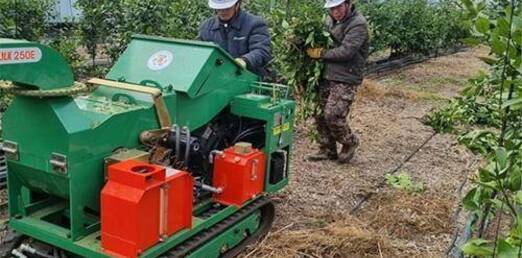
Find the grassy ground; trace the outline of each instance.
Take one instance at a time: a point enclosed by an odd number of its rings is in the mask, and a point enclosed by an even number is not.
[[[422,124],[422,117],[435,107],[442,105],[449,99],[456,96],[469,78],[485,68],[477,57],[486,54],[484,49],[476,48],[452,55],[438,58],[401,70],[368,78],[359,92],[351,116],[351,125],[363,142],[352,164],[342,165],[333,162],[311,163],[304,159],[306,154],[315,151],[317,147],[306,137],[306,130],[311,124],[301,125],[297,134],[292,166],[293,175],[290,186],[276,196],[278,216],[274,230],[262,243],[245,253],[244,257],[444,257],[453,237],[455,227],[460,221],[454,218],[455,211],[459,208],[463,182],[476,167],[473,154],[457,144],[453,135],[433,135],[433,130]],[[414,182],[423,184],[428,188],[423,193],[409,193],[386,186],[384,176],[400,164],[426,141],[426,145],[397,171],[410,175]],[[369,200],[363,204],[362,208],[351,214],[352,208],[365,196],[370,196]]]

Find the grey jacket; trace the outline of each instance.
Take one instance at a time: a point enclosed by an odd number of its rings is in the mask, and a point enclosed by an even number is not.
[[[240,11],[238,15],[231,21],[227,24],[222,23],[217,17],[212,17],[203,22],[199,31],[198,39],[204,41],[210,41],[219,45],[235,58],[243,57],[247,64],[247,69],[261,76],[265,76],[266,72],[265,67],[272,58],[271,49],[271,39],[267,25],[261,17],[255,16],[245,11]]]
[[[323,73],[323,79],[351,84],[361,84],[363,80],[363,72],[369,53],[369,36],[367,22],[365,18],[355,10],[354,6],[351,12],[342,22],[336,22],[333,18],[329,17],[327,21],[327,27],[331,34],[334,41],[334,48],[323,51],[321,58],[325,62],[325,67]]]

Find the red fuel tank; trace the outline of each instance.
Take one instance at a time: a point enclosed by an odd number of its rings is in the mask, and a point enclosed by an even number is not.
[[[259,150],[255,149],[248,146],[235,146],[224,150],[222,154],[215,157],[214,162],[213,187],[221,189],[222,193],[214,194],[214,200],[219,203],[227,205],[233,205],[240,207],[248,201],[262,193],[264,189],[265,173],[265,154]]]
[[[137,257],[144,251],[158,243],[162,237],[167,237],[183,229],[192,227],[192,178],[187,172],[167,169],[163,167],[133,160],[129,160],[112,165],[108,169],[108,181],[102,191],[101,198],[101,245],[105,253],[115,257]]]

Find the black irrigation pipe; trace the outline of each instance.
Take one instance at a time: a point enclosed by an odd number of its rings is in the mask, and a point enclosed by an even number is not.
[[[477,216],[474,214],[470,214],[466,220],[461,237],[458,240],[458,244],[454,243],[455,247],[454,245],[450,250],[451,252],[446,256],[450,257],[459,258],[463,258],[464,256],[463,251],[458,248],[461,245],[465,244],[468,240],[472,238],[473,233],[472,232],[473,226],[477,220]]]
[[[438,132],[434,132],[430,134],[430,136],[426,138],[424,142],[419,146],[408,156],[402,161],[393,169],[387,173],[383,174],[385,175],[388,174],[392,175],[396,173],[407,163],[423,148],[430,142],[437,133]],[[351,210],[349,214],[352,215],[360,209],[364,203],[366,203],[375,193],[375,191],[368,193],[360,198],[358,202],[356,204]],[[386,185],[386,179],[383,179],[376,187],[376,189],[380,189]]]
[[[438,51],[434,53],[427,55],[412,54],[398,59],[391,59],[387,58],[376,61],[366,66],[365,73],[366,75],[375,74],[379,74],[386,75],[386,73],[391,71],[409,66],[415,64],[421,63],[433,58],[454,54],[468,49],[466,46],[458,46],[445,50],[441,52]]]
[[[467,242],[469,238],[470,234],[466,232],[468,225],[472,225],[469,223],[472,219],[468,218],[464,226],[464,231],[459,239],[459,234],[461,229],[457,226],[455,228],[451,244],[450,243],[449,247],[446,252],[446,257],[462,257],[462,251],[457,248],[455,251],[455,248],[459,246],[457,246],[457,241],[460,240],[459,243]],[[459,216],[463,208],[460,204],[455,211],[452,219],[454,225],[457,225]],[[461,198],[464,187],[468,181],[468,176],[466,174],[456,194]],[[463,169],[461,174],[467,172],[474,167],[474,165],[480,160],[476,155],[473,162],[468,165],[465,169]]]
[[[384,73],[409,66],[414,64],[421,63],[427,61],[430,57],[414,55],[410,55],[399,59],[388,60],[383,62],[379,61],[377,63],[368,65],[365,71],[365,75],[373,74],[377,74]]]

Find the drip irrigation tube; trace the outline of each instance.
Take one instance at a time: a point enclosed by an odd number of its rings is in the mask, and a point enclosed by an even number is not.
[[[408,162],[425,146],[426,146],[431,139],[438,133],[434,132],[430,135],[430,136],[426,138],[424,142],[419,146],[407,157],[402,161],[393,169],[389,172],[384,174],[384,175],[388,174],[392,175],[396,173]],[[361,197],[354,207],[351,209],[350,214],[352,215],[356,213],[363,205],[365,203],[375,194],[375,192],[371,192]],[[386,180],[384,179],[377,185],[377,189],[381,188],[386,185]]]

